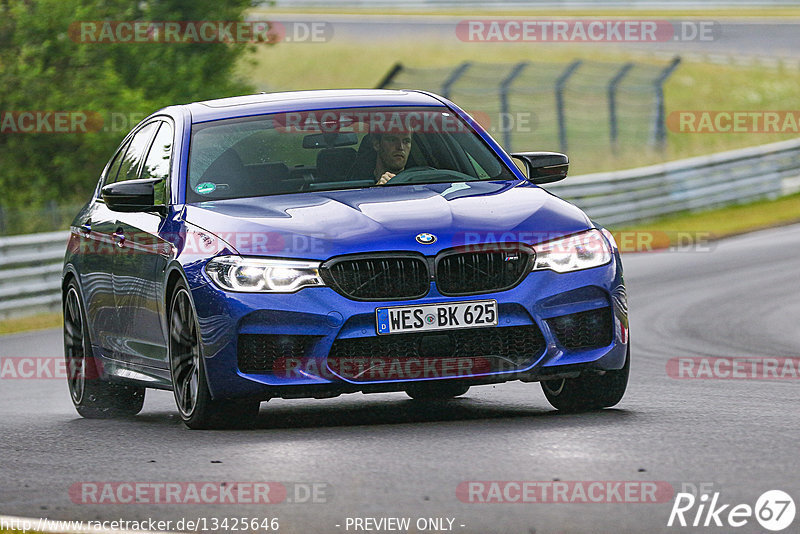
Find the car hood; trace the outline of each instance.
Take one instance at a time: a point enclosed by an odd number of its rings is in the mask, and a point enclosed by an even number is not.
[[[585,230],[592,225],[587,216],[578,208],[538,187],[522,181],[501,181],[412,185],[292,194],[206,202],[186,206],[186,221],[216,235],[243,255],[301,258],[322,260],[342,254],[376,251],[417,251],[429,256],[449,247],[490,242],[518,242],[535,243]],[[423,244],[415,239],[423,232],[437,237],[435,243]]]

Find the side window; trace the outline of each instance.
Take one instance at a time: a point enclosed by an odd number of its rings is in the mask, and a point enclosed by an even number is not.
[[[154,122],[147,125],[136,134],[131,141],[123,159],[115,182],[118,182],[136,179],[140,162],[141,162],[148,147],[153,133],[160,122]]]
[[[481,167],[471,154],[467,154],[469,160],[477,174],[478,179],[489,179],[490,175]]]
[[[109,184],[115,182],[121,165],[124,159],[125,154],[130,143],[126,143],[117,153],[111,165],[103,183],[103,185]]]
[[[161,124],[148,153],[142,171],[141,178],[159,178],[163,180],[155,187],[155,201],[156,205],[162,205],[166,204],[166,184],[169,178],[170,166],[170,162],[173,140],[173,128],[168,122],[161,122]]]

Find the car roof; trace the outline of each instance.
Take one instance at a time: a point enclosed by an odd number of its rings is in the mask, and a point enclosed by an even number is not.
[[[271,113],[275,113],[349,107],[414,106],[444,106],[443,102],[430,94],[418,91],[369,89],[349,89],[345,90],[317,90],[255,94],[190,103],[186,106],[191,114],[193,123]]]

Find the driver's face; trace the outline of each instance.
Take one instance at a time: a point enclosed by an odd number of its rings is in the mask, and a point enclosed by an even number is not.
[[[404,169],[407,162],[411,147],[411,133],[402,133],[400,134],[385,134],[381,135],[379,140],[373,142],[373,146],[385,169],[395,173],[402,171]]]

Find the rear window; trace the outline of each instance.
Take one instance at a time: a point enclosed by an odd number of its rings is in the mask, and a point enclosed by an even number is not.
[[[393,107],[389,108],[350,108],[276,114],[193,124],[188,172],[187,202],[354,188],[377,187],[378,173],[388,170],[382,162],[387,162],[398,179],[389,181],[386,186],[409,184],[516,179],[500,159],[470,127],[446,107]],[[390,147],[398,146],[396,154]]]

